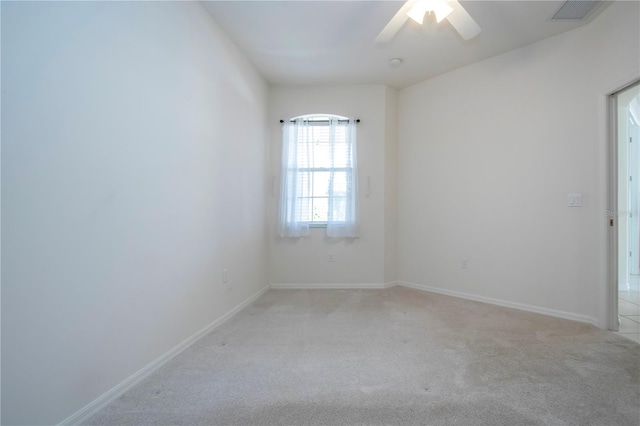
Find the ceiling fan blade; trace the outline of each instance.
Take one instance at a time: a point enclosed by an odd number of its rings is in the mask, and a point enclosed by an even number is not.
[[[397,13],[393,17],[376,38],[375,43],[381,44],[388,43],[396,34],[408,19],[409,18],[407,14],[415,2],[417,0],[407,0],[403,5]]]
[[[468,40],[476,36],[480,33],[481,29],[479,26],[457,0],[450,0],[446,3],[454,9],[447,17],[451,25],[456,29],[463,39]]]

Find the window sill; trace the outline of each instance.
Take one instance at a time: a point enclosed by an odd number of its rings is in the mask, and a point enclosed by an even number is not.
[[[313,228],[325,228],[327,227],[327,223],[312,223],[308,225],[310,226],[308,227]]]

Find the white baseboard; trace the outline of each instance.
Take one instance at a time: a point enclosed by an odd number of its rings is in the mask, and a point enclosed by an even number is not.
[[[269,286],[273,289],[382,289],[391,287],[397,285],[394,281],[393,283],[274,283]]]
[[[397,282],[398,285],[410,288],[471,300],[505,307],[566,319],[590,324],[599,327],[597,318],[579,314],[551,309],[532,305],[475,295],[463,292],[455,291],[426,285],[407,282]]]
[[[156,371],[165,364],[202,338],[207,334],[224,323],[271,288],[266,286],[232,309],[228,312],[183,341],[173,348],[149,364],[78,411],[59,423],[59,425],[73,425],[81,423],[87,420],[100,410],[147,377]]]

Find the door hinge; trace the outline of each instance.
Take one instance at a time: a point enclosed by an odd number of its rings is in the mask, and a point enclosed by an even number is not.
[[[614,225],[614,220],[612,217],[609,222],[609,224],[612,228]]]
[[[632,257],[632,253],[633,252],[629,251],[629,257]]]
[[[629,181],[632,182],[633,181],[633,177],[631,176],[629,176]]]

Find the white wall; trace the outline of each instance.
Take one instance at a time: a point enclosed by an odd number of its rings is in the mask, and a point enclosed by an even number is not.
[[[388,195],[385,154],[387,139],[388,116],[395,117],[389,106],[395,111],[395,104],[389,100],[396,92],[383,86],[362,85],[357,86],[301,87],[272,87],[270,94],[271,158],[271,175],[279,178],[282,130],[278,120],[314,113],[328,113],[362,119],[357,129],[358,147],[358,163],[360,190],[360,238],[352,240],[346,239],[327,239],[325,228],[313,228],[309,238],[291,239],[280,239],[276,233],[276,220],[278,212],[278,189],[270,198],[268,213],[269,217],[268,232],[269,236],[270,282],[275,285],[322,285],[326,284],[371,285],[382,286],[385,282],[385,241],[389,229],[395,226],[391,218],[385,216],[385,199]],[[371,195],[367,198],[365,193],[367,175],[371,182]],[[333,254],[334,262],[328,262],[329,253]]]
[[[466,67],[402,90],[399,95],[398,250],[399,280],[452,293],[523,305],[606,326],[607,246],[606,95],[640,75],[638,2],[616,2],[587,26]],[[567,208],[567,193],[583,193],[583,208]],[[468,258],[468,269],[461,269],[461,258]]]
[[[55,424],[67,417],[267,286],[264,214],[267,86],[198,2],[2,2],[2,424]],[[229,285],[221,282],[223,268],[230,269]]]

